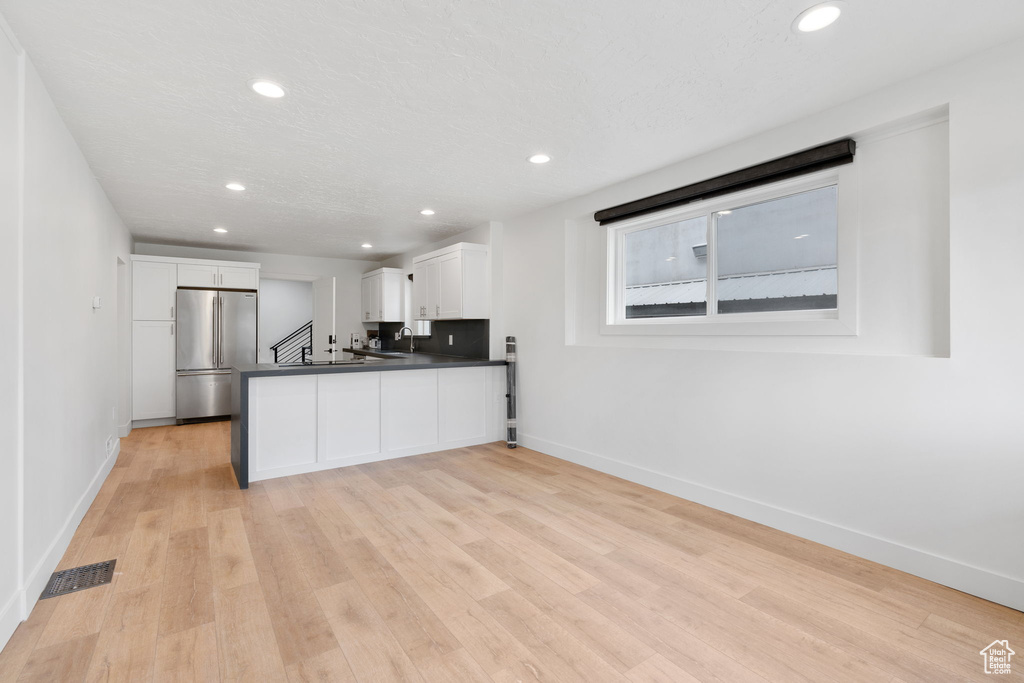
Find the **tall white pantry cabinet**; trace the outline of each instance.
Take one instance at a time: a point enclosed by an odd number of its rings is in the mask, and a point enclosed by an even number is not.
[[[174,418],[176,413],[175,399],[177,330],[175,304],[178,287],[258,290],[259,264],[135,255],[131,257],[132,329],[132,421],[167,420]]]
[[[175,416],[175,300],[177,284],[177,264],[154,261],[142,261],[132,258],[132,420],[168,418]]]

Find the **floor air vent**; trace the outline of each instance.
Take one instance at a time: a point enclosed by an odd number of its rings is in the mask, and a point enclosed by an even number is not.
[[[40,599],[52,598],[93,587],[111,583],[116,563],[116,559],[64,570],[53,573],[46,587],[41,595]]]

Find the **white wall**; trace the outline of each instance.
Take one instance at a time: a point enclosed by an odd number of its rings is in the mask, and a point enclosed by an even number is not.
[[[326,277],[333,275],[336,279],[336,333],[340,348],[346,346],[350,333],[357,331],[364,335],[365,328],[361,320],[361,275],[381,266],[378,262],[368,261],[298,256],[191,247],[136,243],[135,254],[147,255],[252,262],[261,263],[261,277],[289,275]]]
[[[0,298],[0,320],[4,320],[4,331],[0,336],[0,392],[0,648],[5,643],[22,617],[21,584],[19,569],[20,545],[20,393],[19,385],[21,300],[18,291],[20,280],[20,222],[19,161],[20,139],[19,129],[21,60],[20,52],[8,39],[0,22],[0,245],[0,290],[9,294]]]
[[[258,363],[274,363],[274,356],[269,347],[282,339],[312,319],[313,311],[311,282],[260,278]]]
[[[0,610],[0,643],[6,642],[13,624],[27,615],[117,456],[118,359],[116,270],[118,257],[127,262],[131,247],[130,235],[111,206],[54,107],[29,59],[17,57],[0,37],[0,204],[4,224],[3,275],[6,295],[3,314],[5,344],[20,343],[22,363],[17,363],[18,351],[4,346],[5,365],[23,367],[23,386],[4,375],[0,467]],[[11,415],[24,440],[11,449]],[[16,178],[12,186],[9,151],[21,147],[21,158],[15,155]],[[23,123],[20,130],[9,125],[12,110]],[[92,297],[102,296],[103,307],[94,311]],[[11,228],[11,203],[20,209]],[[18,578],[11,584],[11,563],[18,567]],[[12,544],[12,531],[24,540]],[[10,495],[20,485],[24,495]],[[19,335],[19,314],[24,326]]]
[[[1020,256],[1024,251],[1024,136],[1021,132],[1024,92],[1017,86],[1024,67],[1024,43],[1015,43],[721,150],[504,223],[504,333],[518,336],[520,443],[684,496],[1015,607],[1024,609],[1024,495],[1024,367]],[[859,153],[860,207],[858,223],[860,335],[848,338],[660,338],[601,335],[602,231],[591,219],[595,211],[948,105],[950,121],[862,146]]]
[[[503,332],[503,286],[502,247],[503,225],[499,222],[491,221],[480,226],[437,242],[429,243],[381,263],[382,267],[399,268],[407,275],[413,272],[413,259],[420,255],[462,242],[489,245],[491,301],[490,324],[490,359],[501,359],[505,357],[505,348]],[[407,325],[412,326],[413,319],[411,297],[411,287],[406,285],[403,298],[404,317]]]

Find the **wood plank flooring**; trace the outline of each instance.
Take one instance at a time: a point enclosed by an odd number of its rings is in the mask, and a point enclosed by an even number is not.
[[[40,602],[0,655],[0,681],[546,681],[676,681],[921,681],[986,680],[979,650],[998,638],[1020,651],[1010,680],[1024,680],[1024,614],[720,512],[522,448],[493,444],[256,483],[246,493],[236,489],[228,461],[228,424],[142,429],[123,440],[120,458],[75,536],[59,568],[118,558],[113,584]]]

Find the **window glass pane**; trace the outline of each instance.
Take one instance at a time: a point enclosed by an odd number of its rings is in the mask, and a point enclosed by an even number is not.
[[[717,213],[717,254],[718,274],[716,288],[718,313],[834,309],[837,303],[837,188],[831,186]]]
[[[706,315],[707,245],[707,216],[696,218],[625,234],[624,256],[625,318],[647,318]]]

